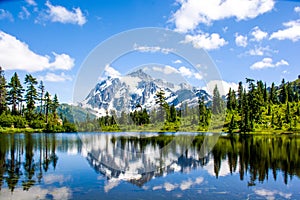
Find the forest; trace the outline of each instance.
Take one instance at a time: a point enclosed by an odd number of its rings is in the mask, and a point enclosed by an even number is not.
[[[181,107],[176,109],[174,105],[169,105],[166,101],[165,92],[161,90],[157,92],[156,97],[157,108],[150,111],[150,112],[138,104],[133,112],[129,113],[122,111],[119,117],[114,110],[106,112],[106,116],[101,117],[97,119],[91,119],[88,115],[85,122],[76,123],[79,130],[84,131],[186,131],[210,131],[234,133],[242,133],[257,132],[274,133],[295,132],[300,130],[300,76],[298,79],[292,82],[286,82],[283,78],[280,85],[275,85],[274,81],[270,86],[260,80],[256,81],[247,77],[245,83],[240,82],[237,91],[230,88],[226,96],[221,96],[216,85],[213,91],[212,99],[209,103],[204,101],[204,97],[199,97],[197,106],[189,106],[183,102]]]
[[[118,116],[115,110],[107,110],[106,115],[99,118],[94,118],[87,114],[85,121],[76,121],[72,123],[61,112],[59,115],[57,111],[60,104],[56,93],[52,98],[49,92],[46,91],[42,80],[38,83],[36,78],[29,74],[25,76],[24,84],[22,85],[17,73],[14,73],[9,82],[5,80],[4,71],[0,66],[0,132],[64,132],[85,131],[156,131],[160,132],[193,131],[210,131],[234,133],[264,132],[273,133],[295,132],[300,130],[300,77],[293,82],[286,82],[283,78],[280,85],[275,85],[274,81],[270,86],[260,80],[256,81],[247,77],[245,83],[239,82],[237,91],[230,88],[227,96],[221,96],[217,86],[214,88],[212,97],[210,101],[205,101],[204,97],[199,97],[197,105],[190,106],[183,102],[180,107],[176,107],[167,103],[164,90],[159,90],[156,94],[156,108],[149,111],[144,108],[139,104],[136,105],[134,111],[127,113],[123,111]]]
[[[9,132],[7,133],[16,132],[72,132],[76,131],[75,126],[62,116],[58,116],[57,109],[59,106],[58,98],[56,94],[52,98],[50,93],[45,88],[42,80],[38,83],[37,79],[30,74],[26,74],[23,86],[17,73],[14,73],[9,82],[6,81],[4,74],[4,70],[0,67],[0,132]]]

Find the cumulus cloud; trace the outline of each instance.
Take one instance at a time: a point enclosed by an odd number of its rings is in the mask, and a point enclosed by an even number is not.
[[[70,70],[74,65],[74,59],[69,56],[70,55],[64,54],[58,54],[53,51],[52,59],[55,61],[50,62],[51,57],[47,55],[40,55],[32,51],[27,44],[17,39],[17,38],[2,31],[0,31],[0,59],[2,67],[6,70],[22,70],[26,71],[31,72],[41,71],[46,69],[55,70],[55,69],[60,70]]]
[[[183,75],[183,76],[190,77],[193,75],[192,71],[190,69],[183,66],[178,69],[179,73]]]
[[[221,38],[219,34],[215,33],[210,34],[206,33],[201,33],[203,34],[193,35],[186,35],[185,40],[184,39],[183,43],[192,43],[193,47],[196,48],[202,48],[208,50],[218,49],[228,43],[225,39]]]
[[[152,67],[152,70],[159,72],[161,72],[168,75],[174,73],[179,74],[185,77],[191,78],[191,77],[195,78],[199,80],[200,80],[204,77],[200,74],[201,73],[195,72],[189,68],[182,66],[178,69],[175,68],[168,65],[161,67],[156,66]]]
[[[181,64],[182,62],[182,61],[178,59],[178,60],[173,61],[174,64]]]
[[[162,72],[165,74],[178,73],[179,73],[177,69],[168,65],[167,65],[163,67],[159,67],[155,66],[151,68],[155,71]]]
[[[9,11],[2,9],[0,9],[0,20],[7,19],[11,21],[14,21],[14,19],[12,15]]]
[[[71,81],[72,79],[72,77],[62,72],[60,74],[56,74],[51,72],[49,72],[44,76],[39,76],[38,79],[41,80],[45,81],[46,82],[60,82]]]
[[[273,68],[286,65],[287,66],[290,64],[287,61],[283,60],[283,59],[275,63],[273,62],[272,58],[262,58],[264,59],[253,64],[253,65],[249,68],[254,70],[268,68]]]
[[[181,0],[177,2],[181,6],[173,15],[170,20],[174,22],[177,31],[181,32],[194,31],[200,23],[209,24],[214,21],[229,18],[234,18],[239,21],[240,20],[245,20],[254,18],[260,15],[270,11],[274,8],[274,0],[217,0],[212,1],[202,0]]]
[[[117,78],[121,76],[121,73],[112,67],[107,64],[105,67],[104,71],[105,75],[105,76],[109,76],[113,78]]]
[[[300,6],[299,8],[298,6],[294,8],[294,11],[298,13],[300,13]]]
[[[260,41],[266,38],[267,38],[268,34],[268,33],[261,30],[260,29],[257,25],[256,27],[254,27],[252,32],[251,33],[252,37],[253,35],[253,40],[258,41]]]
[[[50,1],[47,1],[45,5],[46,5],[48,9],[44,12],[40,13],[40,15],[36,22],[40,22],[49,20],[49,21],[62,23],[65,24],[69,23],[74,24],[76,24],[80,26],[84,25],[87,21],[86,18],[79,7],[78,8],[74,8],[71,10],[67,10],[65,7],[61,6],[55,6],[50,3]]]
[[[229,89],[230,88],[236,91],[237,91],[238,87],[238,84],[233,82],[228,82],[221,80],[210,80],[203,89],[206,90],[211,96],[213,93],[213,91],[216,85],[217,85],[220,95],[226,95],[228,93]]]
[[[173,49],[169,48],[164,48],[157,46],[141,46],[137,44],[134,44],[134,50],[141,52],[152,52],[150,53],[160,52],[165,54],[169,54],[168,53],[173,51]]]
[[[237,46],[246,47],[248,44],[247,40],[248,40],[247,36],[239,35],[237,32],[235,35],[235,42]]]
[[[271,34],[270,39],[286,40],[284,39],[292,40],[294,42],[298,41],[300,38],[300,18],[299,20],[291,21],[282,24],[286,27],[286,28],[278,31]]]

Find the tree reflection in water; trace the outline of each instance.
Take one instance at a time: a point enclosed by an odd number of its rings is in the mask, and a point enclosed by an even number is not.
[[[300,137],[291,135],[235,135],[221,136],[212,151],[207,157],[203,158],[200,155],[200,149],[204,139],[205,135],[197,135],[188,149],[185,149],[186,145],[179,146],[184,143],[178,143],[174,146],[171,145],[161,151],[157,151],[168,144],[176,137],[181,136],[167,135],[154,135],[150,136],[137,134],[129,136],[119,134],[101,133],[86,134],[82,133],[79,138],[77,134],[43,134],[0,134],[0,189],[6,185],[13,192],[16,187],[21,187],[25,190],[29,190],[33,185],[39,184],[49,169],[54,169],[59,161],[57,152],[69,152],[75,149],[78,154],[85,155],[91,166],[97,171],[107,176],[108,179],[117,179],[123,177],[128,172],[134,172],[139,175],[132,178],[122,179],[139,186],[143,185],[155,176],[162,176],[176,171],[183,172],[207,167],[209,162],[213,162],[213,173],[217,179],[220,175],[222,163],[227,162],[229,173],[238,173],[242,182],[248,173],[249,176],[248,185],[252,186],[259,182],[263,182],[271,177],[276,181],[278,174],[283,174],[285,184],[295,176],[300,177]],[[157,152],[151,159],[144,155],[149,151]],[[181,155],[175,152],[180,148]],[[145,171],[139,169],[144,168],[150,169]],[[130,162],[134,160],[134,164]]]

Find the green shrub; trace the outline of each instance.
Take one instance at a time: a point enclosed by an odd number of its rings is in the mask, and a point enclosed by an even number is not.
[[[29,126],[34,129],[40,129],[45,128],[45,122],[43,120],[35,119],[33,120],[32,120],[29,122]]]
[[[3,127],[11,127],[13,125],[14,121],[13,117],[9,114],[4,114],[3,112],[0,116],[0,125]]]
[[[27,121],[21,116],[13,116],[13,123],[15,128],[25,128],[27,123]]]

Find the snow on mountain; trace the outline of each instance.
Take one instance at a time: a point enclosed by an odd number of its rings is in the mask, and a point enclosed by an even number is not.
[[[198,88],[192,86],[187,83],[181,83],[177,85],[160,79],[155,79],[141,70],[138,70],[122,77],[114,78],[109,77],[97,84],[90,92],[84,101],[80,103],[81,107],[92,109],[97,116],[105,116],[107,111],[115,110],[118,115],[123,111],[130,112],[136,109],[136,105],[140,105],[148,110],[158,107],[155,102],[156,93],[162,89],[165,93],[166,100],[169,105],[173,104],[178,108],[184,103],[188,103],[189,106],[197,105],[198,98],[204,96],[205,101],[209,101],[211,98],[207,92]]]

